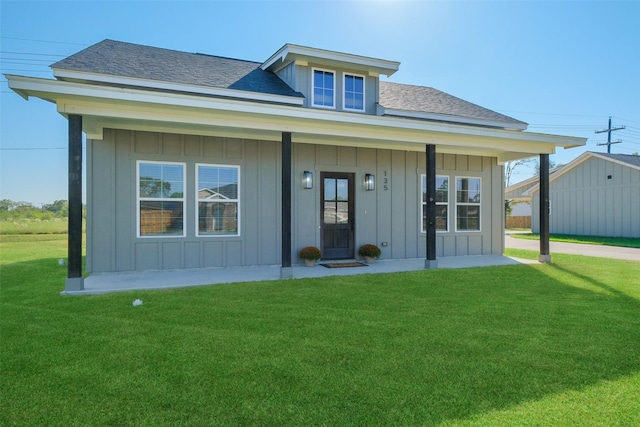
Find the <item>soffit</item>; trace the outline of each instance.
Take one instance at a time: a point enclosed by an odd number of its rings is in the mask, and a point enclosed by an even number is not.
[[[152,130],[175,133],[230,136],[269,140],[280,140],[282,132],[292,132],[294,142],[419,151],[423,151],[425,144],[436,144],[439,151],[494,156],[501,162],[543,153],[552,154],[556,146],[569,147],[584,144],[584,139],[443,123],[437,123],[393,117],[384,117],[297,107],[182,94],[170,94],[140,90],[105,87],[76,83],[16,76],[7,76],[11,88],[25,97],[34,96],[55,102],[60,113],[84,115],[84,130],[89,138],[100,139],[104,128],[119,128],[137,130]]]

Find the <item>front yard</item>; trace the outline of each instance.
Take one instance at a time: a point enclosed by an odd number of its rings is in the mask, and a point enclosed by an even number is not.
[[[83,297],[60,297],[66,270],[57,263],[66,254],[65,240],[27,241],[17,238],[0,240],[1,274],[0,322],[1,394],[2,425],[82,426],[231,425],[438,425],[450,426],[531,425],[631,426],[640,423],[640,263],[554,254],[554,265],[511,266],[237,284],[164,291],[135,292]],[[518,251],[512,255],[536,257],[533,252]],[[132,300],[140,298],[145,304],[133,308]]]

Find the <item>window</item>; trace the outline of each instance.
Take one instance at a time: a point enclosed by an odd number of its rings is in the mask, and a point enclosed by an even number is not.
[[[317,106],[331,108],[335,108],[335,79],[334,72],[325,70],[313,69],[313,96],[312,105]]]
[[[480,231],[480,214],[481,192],[481,178],[476,178],[456,177],[456,231]]]
[[[185,165],[180,163],[146,162],[138,161],[137,187],[138,201],[138,237],[164,236],[185,236],[184,221]]]
[[[344,109],[349,110],[364,111],[364,76],[345,74],[344,81]]]
[[[448,231],[448,176],[436,176],[436,231],[444,232]],[[422,225],[421,231],[426,233],[427,223],[427,216],[426,175],[421,175],[422,186]]]
[[[239,166],[196,165],[197,197],[197,236],[220,236],[239,235]]]

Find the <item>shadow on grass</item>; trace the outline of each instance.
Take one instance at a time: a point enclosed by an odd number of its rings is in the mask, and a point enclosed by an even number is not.
[[[49,425],[94,424],[183,424],[430,425],[466,419],[569,390],[579,390],[604,380],[614,380],[640,371],[640,302],[619,291],[612,279],[578,273],[559,264],[535,266],[511,266],[252,283],[76,298],[59,298],[59,271],[54,259],[4,265],[2,293],[3,411],[10,423],[25,424],[36,418]],[[14,278],[31,274],[35,288]],[[131,298],[143,298],[145,305],[133,310]],[[598,285],[606,294],[584,289]]]

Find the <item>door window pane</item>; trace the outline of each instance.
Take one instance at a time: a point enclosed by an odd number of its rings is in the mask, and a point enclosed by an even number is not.
[[[337,182],[337,200],[348,200],[348,180],[346,179],[338,179]]]
[[[336,210],[337,206],[336,207],[336,202],[329,202],[325,201],[324,206],[324,216],[323,214],[325,224],[335,224],[336,222],[337,214]]]
[[[324,200],[329,200],[331,201],[336,200],[336,180],[332,178],[325,178],[324,181]]]
[[[349,217],[349,206],[348,208],[349,203],[347,202],[338,202],[337,205],[336,219],[336,223],[340,224],[344,224],[348,223]]]

